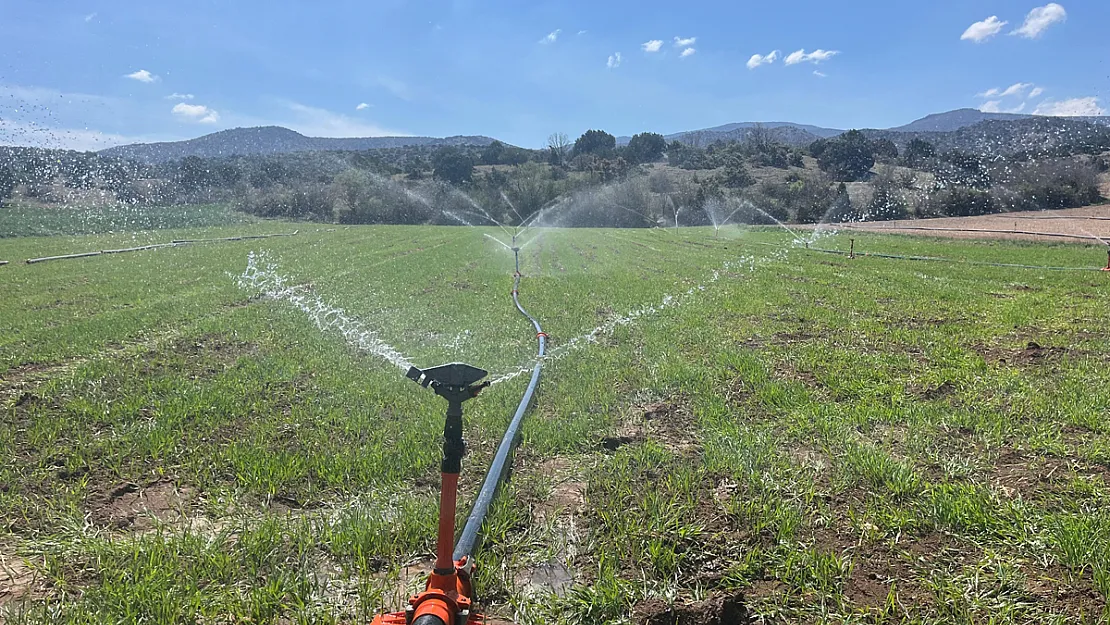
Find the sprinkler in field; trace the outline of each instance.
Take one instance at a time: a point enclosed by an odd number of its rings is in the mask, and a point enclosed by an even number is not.
[[[448,401],[444,430],[443,457],[441,465],[441,485],[436,560],[425,591],[412,597],[405,611],[379,615],[373,621],[373,625],[462,625],[481,622],[481,617],[471,613],[472,595],[471,575],[475,565],[470,556],[463,556],[458,560],[453,559],[457,489],[465,443],[462,434],[462,403],[476,396],[489,382],[477,383],[487,375],[487,371],[462,363],[452,363],[426,369],[410,368],[406,375],[423,386],[432,388],[435,393]]]

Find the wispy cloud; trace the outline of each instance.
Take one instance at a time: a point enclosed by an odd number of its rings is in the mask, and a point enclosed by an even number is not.
[[[814,69],[813,74],[816,76],[820,78],[826,78],[827,74],[824,73]]]
[[[588,30],[579,30],[576,34],[580,36],[588,33]]]
[[[1034,115],[1059,116],[1098,116],[1103,115],[1107,112],[1099,104],[1099,98],[1093,97],[1087,97],[1070,99],[1061,101],[1050,101],[1042,102],[1034,111]]]
[[[819,49],[815,50],[811,53],[807,53],[802,49],[792,53],[786,57],[785,61],[786,65],[793,65],[805,62],[810,62],[816,64],[823,62],[840,53],[834,50],[830,51]]]
[[[973,23],[967,28],[961,36],[961,40],[970,40],[976,43],[981,43],[997,35],[1008,22],[999,20],[997,16],[992,15],[985,20]]]
[[[662,40],[651,40],[641,44],[642,49],[646,52],[652,53],[657,52],[662,48],[663,42]]]
[[[218,112],[204,105],[195,105],[182,102],[175,105],[171,111],[175,116],[184,121],[209,124],[215,123],[219,121],[219,116]]]
[[[355,108],[355,110],[359,110],[358,111],[367,109],[371,106],[368,103],[364,102],[358,104]]]
[[[1034,98],[1038,97],[1044,93],[1044,88],[1040,87],[1035,87],[1029,94],[1028,98]]]
[[[677,36],[674,39],[674,45],[677,47],[687,47],[692,45],[696,43],[697,37],[682,38]]]
[[[1017,106],[1008,108],[1002,106],[1002,102],[999,100],[992,100],[983,103],[979,109],[981,112],[988,113],[1009,113],[1014,114],[1022,112],[1025,108],[1026,104],[1023,102]]]
[[[691,56],[696,53],[696,49],[691,47],[686,47],[680,54],[680,58],[685,58]]]
[[[1062,5],[1055,3],[1050,3],[1044,6],[1035,8],[1028,13],[1021,27],[1009,33],[1031,39],[1039,37],[1044,31],[1052,25],[1066,21],[1067,13]]]
[[[279,123],[308,136],[325,137],[363,137],[386,136],[406,136],[407,133],[392,130],[338,113],[325,109],[310,106],[295,102],[286,102],[285,106],[293,113],[294,119],[290,121],[284,121]]]
[[[539,40],[539,44],[551,44],[556,42],[561,32],[561,29],[556,29],[544,37]]]
[[[98,12],[94,12],[84,16],[84,21],[86,22],[90,22],[96,18],[98,14],[96,13]]]
[[[746,67],[751,70],[765,64],[770,64],[775,62],[780,54],[780,50],[775,50],[765,55],[755,54],[747,61]]]
[[[1035,86],[1033,83],[1016,83],[1005,89],[992,88],[982,93],[978,94],[978,97],[989,98],[1002,98],[1015,96],[1019,97],[1023,97],[1026,91]],[[1044,90],[1038,90],[1038,94]],[[1030,97],[1037,97],[1031,94]]]
[[[0,118],[0,145],[13,145],[84,151],[96,151],[119,145],[134,143],[167,140],[169,137],[130,136],[108,133],[90,129],[78,129],[58,127],[50,127],[43,125]]]
[[[613,69],[619,67],[622,61],[622,57],[620,52],[616,52],[609,56],[606,64],[609,69]]]
[[[124,77],[145,83],[152,83],[158,81],[159,77],[144,69],[139,70],[124,76]]]
[[[165,99],[172,100],[190,100],[194,99],[194,94],[182,94],[176,92],[164,97]]]

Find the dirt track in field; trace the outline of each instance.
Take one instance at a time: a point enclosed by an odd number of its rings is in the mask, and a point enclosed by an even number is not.
[[[1110,204],[1063,210],[1019,212],[970,217],[957,217],[846,224],[839,224],[838,229],[883,232],[968,239],[995,239],[1028,240],[1043,242],[1086,243],[1100,244],[1096,237],[1110,241]]]

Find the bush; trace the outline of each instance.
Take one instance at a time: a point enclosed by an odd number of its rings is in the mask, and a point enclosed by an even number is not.
[[[836,181],[853,181],[861,179],[875,165],[874,146],[863,134],[855,130],[843,134],[816,147],[818,152],[817,157],[819,167]]]
[[[973,216],[989,214],[999,212],[999,208],[989,192],[979,189],[964,187],[953,187],[942,190],[931,197],[929,212],[946,216]]]

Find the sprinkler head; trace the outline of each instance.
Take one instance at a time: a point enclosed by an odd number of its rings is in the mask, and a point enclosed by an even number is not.
[[[405,375],[425,387],[431,385],[433,389],[440,386],[460,388],[468,387],[488,375],[488,371],[463,363],[450,363],[421,370],[413,365]]]
[[[515,253],[519,252],[521,248],[516,246],[515,246],[511,248],[511,252],[512,251]]]

